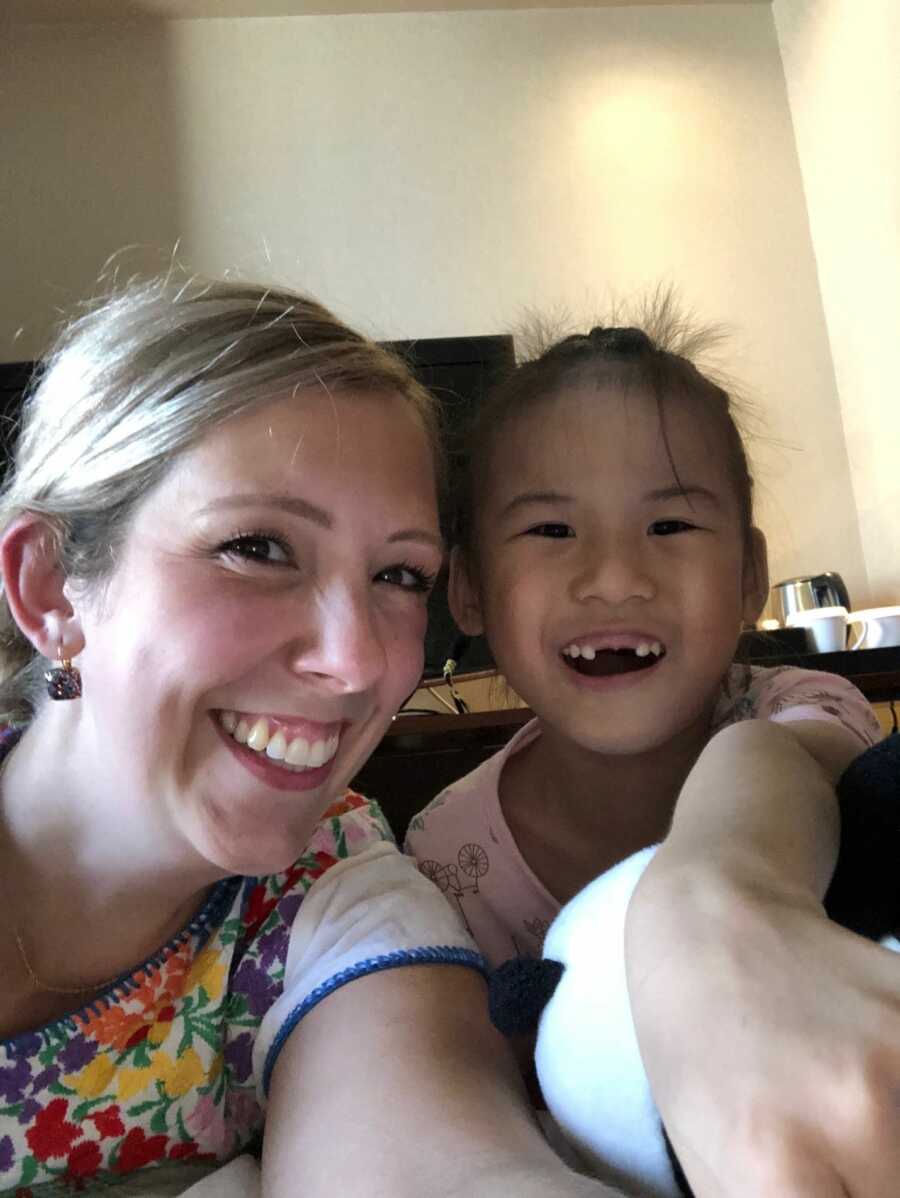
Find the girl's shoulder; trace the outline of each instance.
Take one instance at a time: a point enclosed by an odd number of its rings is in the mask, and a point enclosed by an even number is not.
[[[538,719],[532,719],[516,732],[507,744],[461,778],[453,782],[428,803],[410,822],[404,847],[406,852],[417,856],[422,837],[437,831],[442,835],[450,825],[484,818],[498,800],[500,776],[507,759],[539,735]]]
[[[785,722],[808,719],[837,723],[847,728],[859,737],[864,745],[874,744],[881,736],[877,719],[869,703],[851,681],[841,675],[791,666],[753,667],[738,664],[731,667],[725,680],[713,720],[714,730],[745,719],[760,718]]]

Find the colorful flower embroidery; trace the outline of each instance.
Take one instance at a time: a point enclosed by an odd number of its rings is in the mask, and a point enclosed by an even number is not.
[[[189,1158],[226,1161],[256,1140],[263,1124],[252,1068],[253,1044],[263,1016],[281,992],[291,924],[310,885],[336,862],[390,836],[378,807],[351,791],[325,813],[304,856],[284,873],[265,878],[228,879],[218,885],[191,924],[156,956],[86,1009],[36,1031],[0,1043],[0,1193],[29,1198],[33,1191],[65,1194],[148,1167]]]

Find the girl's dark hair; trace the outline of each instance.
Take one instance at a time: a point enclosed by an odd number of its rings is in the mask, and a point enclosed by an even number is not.
[[[567,387],[591,384],[601,387],[615,386],[643,391],[655,399],[665,448],[676,483],[681,485],[677,464],[673,458],[667,432],[667,407],[674,399],[688,398],[720,434],[725,463],[734,486],[744,536],[749,545],[753,519],[753,483],[743,440],[735,419],[735,401],[726,388],[696,366],[691,358],[715,345],[723,338],[719,328],[698,328],[679,315],[673,293],[660,290],[642,310],[641,328],[633,325],[597,325],[584,334],[571,334],[548,344],[546,325],[536,323],[526,334],[536,355],[520,364],[487,394],[475,411],[459,454],[461,459],[454,524],[454,540],[471,559],[476,554],[476,500],[490,464],[494,443],[500,428],[524,412],[557,395]]]

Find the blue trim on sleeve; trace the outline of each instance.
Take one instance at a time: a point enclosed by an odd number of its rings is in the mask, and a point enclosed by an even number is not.
[[[262,1087],[264,1095],[268,1097],[271,1075],[281,1051],[288,1037],[300,1020],[329,995],[349,982],[370,974],[405,966],[421,964],[455,964],[474,968],[486,976],[487,966],[484,957],[474,950],[450,946],[436,946],[402,950],[364,959],[340,971],[311,991],[307,997],[290,1012],[276,1034],[268,1050],[263,1070]]]

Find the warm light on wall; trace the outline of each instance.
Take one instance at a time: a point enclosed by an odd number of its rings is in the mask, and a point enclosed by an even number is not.
[[[681,174],[685,164],[681,157],[693,142],[697,114],[686,113],[672,105],[671,90],[650,78],[630,76],[619,80],[617,86],[610,86],[610,80],[587,110],[581,131],[583,150],[608,170],[611,166],[641,179],[665,182],[674,174]]]

